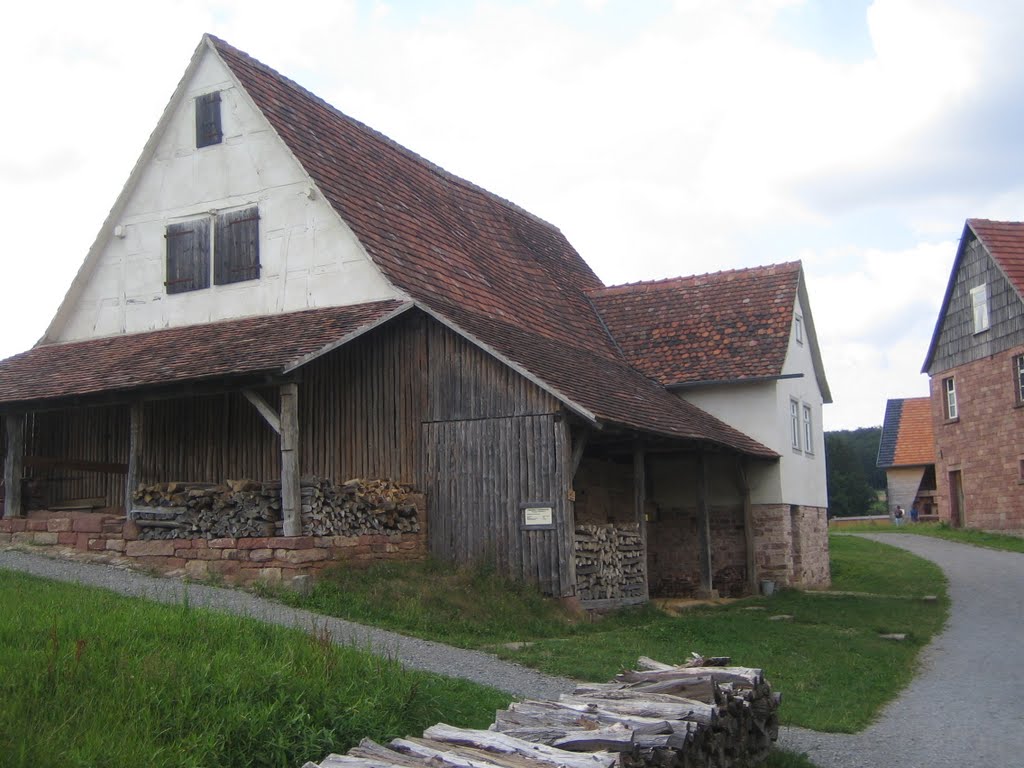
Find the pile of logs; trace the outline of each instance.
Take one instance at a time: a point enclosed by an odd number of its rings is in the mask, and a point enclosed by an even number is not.
[[[646,594],[645,579],[644,546],[638,524],[609,524],[605,525],[577,525],[575,529],[575,554],[576,560],[577,594],[580,600],[603,600],[629,598],[644,598]]]
[[[733,768],[756,765],[765,759],[778,735],[777,709],[781,696],[772,692],[760,669],[726,666],[730,659],[694,657],[689,663],[674,667],[641,657],[640,670],[622,673],[610,684],[580,684],[572,694],[563,694],[558,701],[523,701],[497,713],[496,721],[488,731],[461,729],[441,724],[428,728],[421,738],[394,739],[386,748],[366,739],[346,755],[331,754],[319,764],[308,763],[302,768]]]
[[[411,487],[386,480],[370,480],[354,479],[337,486],[330,481],[313,478],[301,484],[303,534],[316,536],[333,535],[347,536],[396,532],[403,533],[414,533],[420,530],[417,512],[426,505],[423,495],[414,492]]]
[[[176,482],[140,485],[134,493],[132,514],[143,539],[269,537],[282,534],[280,483],[245,480],[229,480],[221,484]],[[384,480],[350,480],[341,485],[315,477],[304,477],[300,482],[302,534],[310,536],[351,535],[416,532],[421,530],[417,512],[424,507],[423,495],[414,493],[409,487]]]

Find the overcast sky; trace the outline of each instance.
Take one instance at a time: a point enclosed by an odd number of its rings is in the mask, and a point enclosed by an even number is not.
[[[0,358],[26,349],[39,340],[205,31],[221,37],[423,156],[556,224],[607,284],[802,259],[833,403],[824,410],[827,430],[881,424],[886,398],[927,395],[927,378],[919,373],[966,217],[1016,220],[1024,217],[1022,114],[1024,4],[997,0],[679,0],[451,0],[440,2],[405,0],[105,2],[8,3],[0,59],[6,108],[0,126],[0,182],[5,246],[0,257]]]

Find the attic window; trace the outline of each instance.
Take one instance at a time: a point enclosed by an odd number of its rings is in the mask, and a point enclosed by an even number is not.
[[[984,283],[970,290],[973,314],[974,334],[980,333],[988,329],[990,325],[989,316],[989,310],[987,290],[987,284]]]
[[[801,315],[795,315],[795,339],[798,344],[803,344],[804,340],[803,320]]]
[[[195,97],[196,139],[196,147],[200,148],[221,143],[222,137],[220,103],[220,92],[215,92]]]
[[[259,246],[259,211],[257,205],[246,209],[210,215],[182,222],[168,224],[166,230],[166,288],[168,295],[208,288],[211,283],[211,260],[213,265],[213,284],[220,285],[258,279],[260,275]],[[215,230],[211,244],[211,225]]]
[[[217,216],[214,252],[215,256],[214,283],[220,285],[259,278],[260,271],[259,252],[259,212],[256,206],[244,210],[221,214]]]
[[[209,219],[203,218],[189,221],[168,224],[165,232],[166,246],[166,290],[168,294],[179,293],[207,288],[209,284],[209,256],[210,252]]]

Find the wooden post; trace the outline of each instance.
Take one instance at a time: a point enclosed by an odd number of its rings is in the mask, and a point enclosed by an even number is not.
[[[24,455],[24,442],[25,420],[24,414],[8,414],[5,421],[6,431],[6,455],[4,471],[5,495],[4,518],[10,518],[22,515],[22,482]]]
[[[139,481],[141,457],[141,449],[143,434],[143,402],[133,402],[130,407],[129,448],[128,459],[128,467],[125,480],[125,515],[127,519],[133,519],[133,503],[132,498]]]
[[[281,411],[280,416],[281,438],[281,487],[283,532],[285,536],[299,536],[301,532],[301,495],[299,469],[298,384],[288,383],[280,386]]]
[[[555,425],[556,431],[556,440],[561,448],[563,461],[560,474],[561,478],[560,489],[564,496],[563,508],[561,549],[563,561],[561,565],[563,586],[562,597],[568,597],[576,594],[577,588],[576,564],[574,492],[573,480],[578,462],[576,458],[576,445],[570,453],[569,448],[572,444],[572,436],[568,419],[563,416]],[[577,444],[586,440],[585,433],[578,440]]]
[[[698,452],[698,492],[697,496],[698,506],[697,521],[698,527],[700,575],[702,593],[707,597],[712,596],[713,584],[710,531],[710,518],[708,496],[708,471],[706,459],[703,452]]]
[[[642,441],[636,440],[633,447],[634,491],[634,497],[635,513],[642,542],[643,554],[641,561],[643,566],[644,586],[644,598],[648,600],[649,594],[647,536],[647,530],[645,509],[646,503],[646,455]]]
[[[751,491],[746,469],[745,459],[738,457],[737,462],[739,488],[742,494],[744,528],[746,551],[747,588],[750,594],[758,594],[758,579],[756,557],[756,547],[751,498]]]

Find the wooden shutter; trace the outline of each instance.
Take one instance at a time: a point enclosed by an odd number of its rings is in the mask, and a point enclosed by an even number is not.
[[[218,215],[214,253],[215,259],[214,282],[219,285],[248,280],[257,279],[260,273],[259,250],[259,214],[257,206],[248,209]]]
[[[220,92],[215,92],[208,94],[202,95],[195,98],[196,131],[196,147],[199,148],[221,143],[222,137],[220,102]]]
[[[209,256],[210,250],[209,219],[203,218],[190,221],[168,224],[166,231],[166,290],[168,294],[180,293],[209,287]]]

